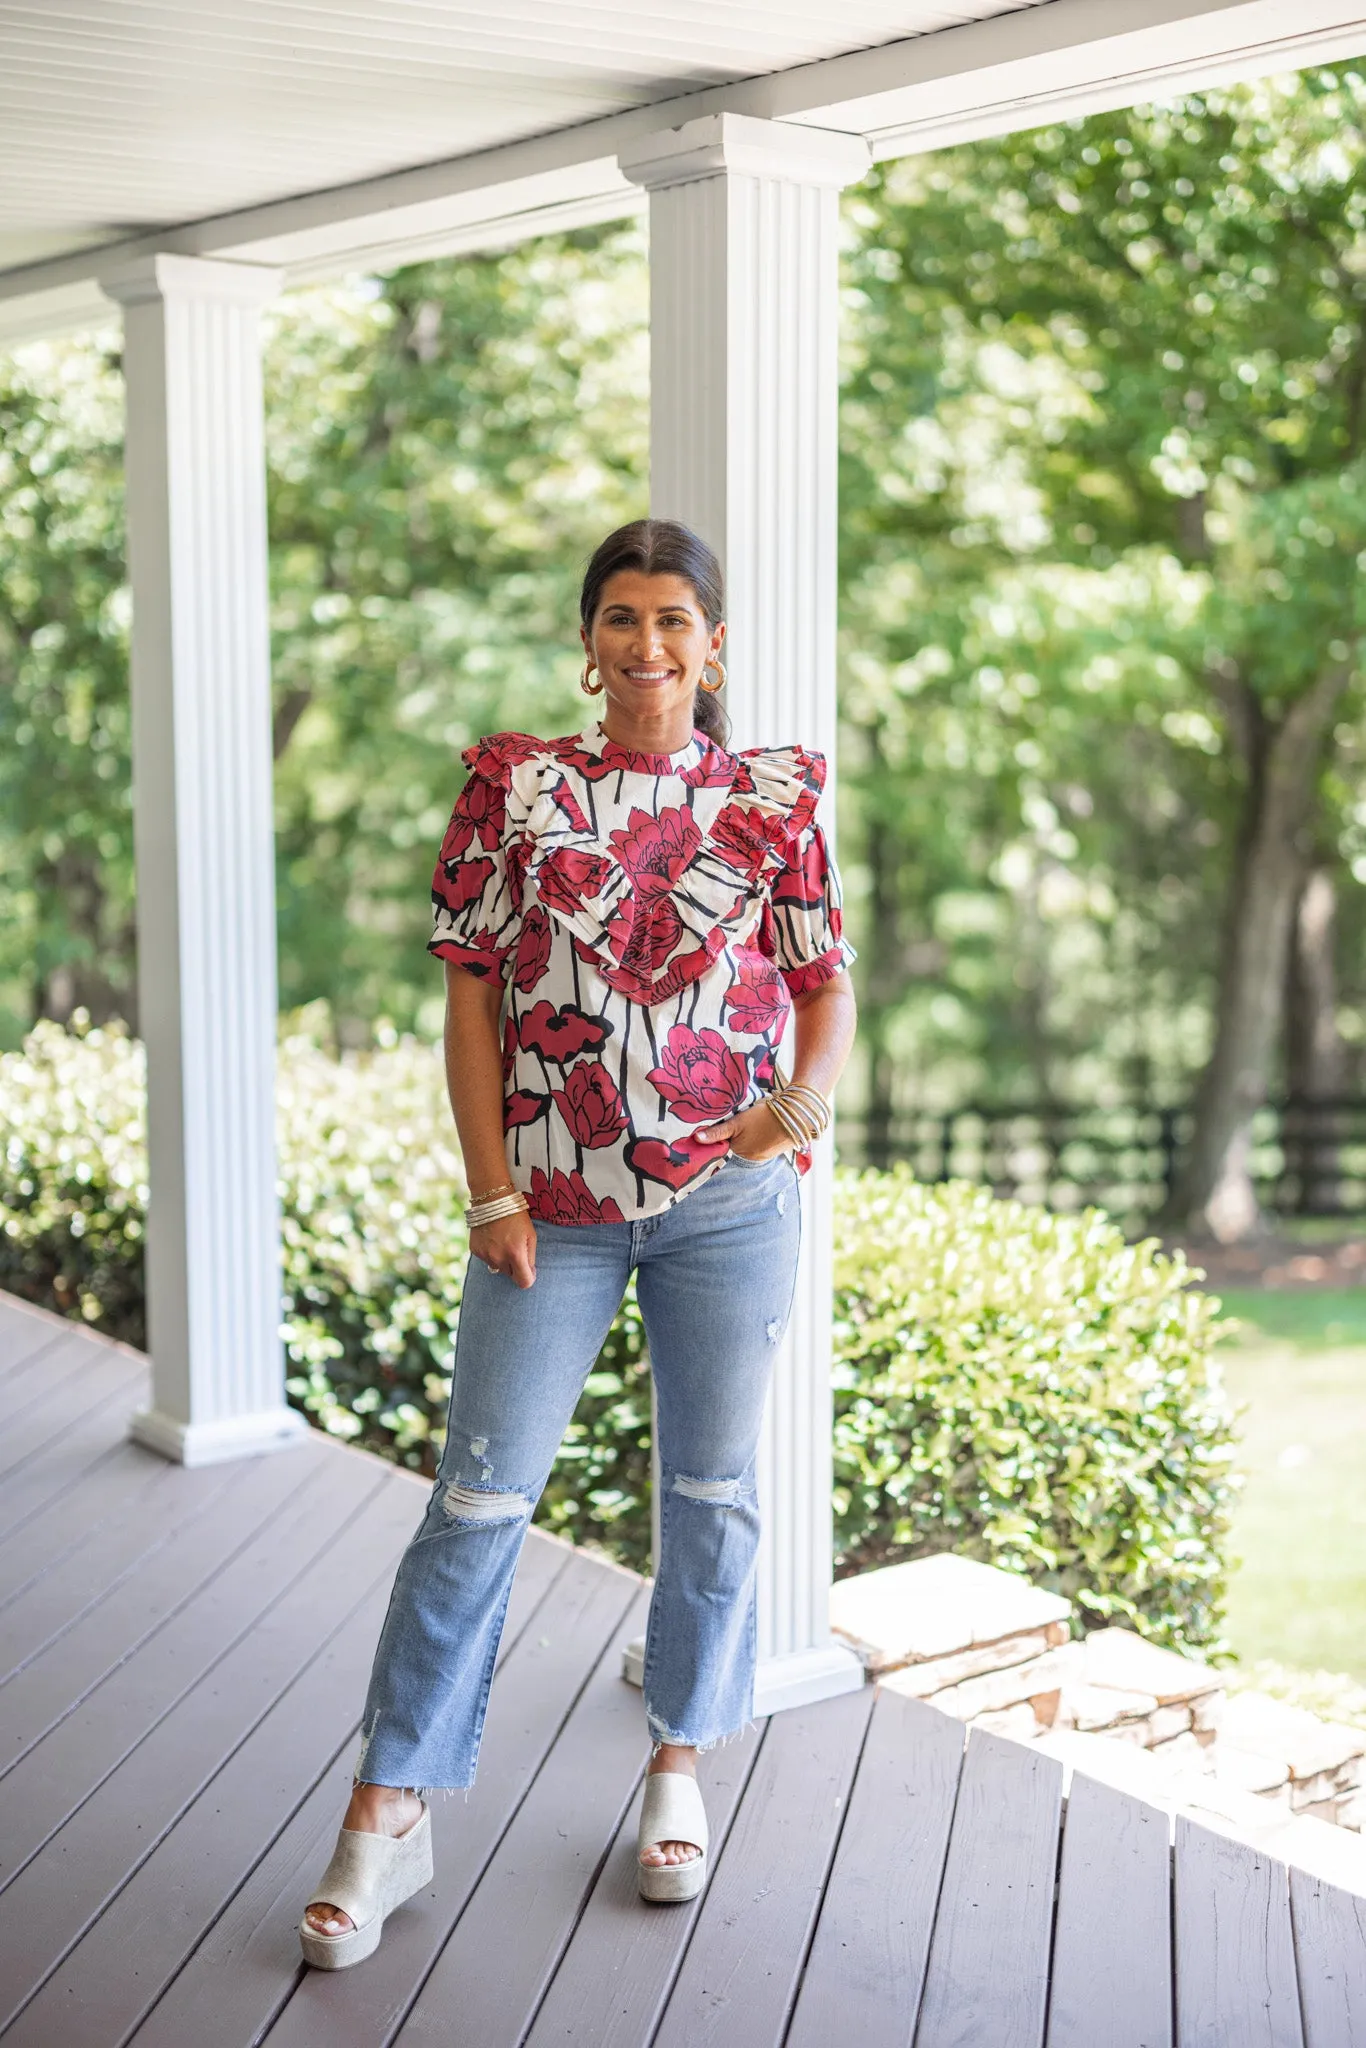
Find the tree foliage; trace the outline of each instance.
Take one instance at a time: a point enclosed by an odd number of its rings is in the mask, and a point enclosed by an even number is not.
[[[845,419],[846,643],[854,672],[851,806],[864,814],[872,948],[867,1044],[873,1105],[894,1100],[920,1009],[942,1031],[950,1093],[971,1069],[1022,1090],[1068,1092],[1108,1040],[1111,1075],[1170,1089],[1205,1068],[1187,1208],[1206,1211],[1273,1062],[1296,902],[1316,861],[1342,872],[1358,824],[1360,573],[1365,531],[1366,286],[1365,83],[1350,71],[1279,80],[1068,124],[892,166],[852,203],[857,236],[849,261],[854,336]],[[924,788],[942,827],[895,798],[930,740]],[[964,916],[978,928],[975,953],[951,943]],[[924,872],[928,847],[941,863],[938,889]]]
[[[988,1098],[1187,1096],[1204,1077],[1200,1170],[1183,1195],[1191,1212],[1236,1189],[1239,1136],[1259,1087],[1360,1081],[1366,1010],[1359,557],[1366,548],[1363,81],[1348,69],[1227,89],[887,165],[846,200],[841,579],[842,842],[865,1019],[848,1107],[867,1106],[874,1156],[899,1110]],[[579,720],[574,584],[595,537],[646,504],[646,264],[638,230],[601,228],[289,296],[271,315],[268,378],[282,995],[288,1005],[325,998],[345,1042],[362,1042],[379,1016],[431,1030],[440,999],[422,949],[429,867],[468,738],[499,724],[563,730]],[[0,945],[0,1028],[12,1043],[33,1014],[134,1014],[117,358],[108,338],[24,351],[0,367],[0,826],[8,912]]]

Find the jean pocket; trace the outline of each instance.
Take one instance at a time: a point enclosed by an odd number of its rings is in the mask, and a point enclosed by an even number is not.
[[[786,1156],[784,1152],[765,1159],[752,1159],[731,1150],[727,1156],[727,1163],[748,1171],[762,1171],[772,1166]]]

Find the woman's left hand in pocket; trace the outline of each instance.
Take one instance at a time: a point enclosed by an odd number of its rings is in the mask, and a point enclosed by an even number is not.
[[[791,1151],[791,1142],[771,1112],[761,1103],[715,1123],[698,1127],[696,1135],[704,1143],[727,1142],[732,1152],[747,1160],[764,1161]]]

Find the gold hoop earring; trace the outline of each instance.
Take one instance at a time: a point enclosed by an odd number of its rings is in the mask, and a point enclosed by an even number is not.
[[[601,681],[595,686],[590,684],[589,677],[598,668],[595,661],[590,660],[585,665],[580,681],[580,689],[589,696],[600,694],[605,686]]]
[[[699,687],[710,695],[716,693],[726,686],[727,673],[719,658],[713,657],[703,664],[702,674],[699,680]],[[706,679],[708,670],[715,670],[719,680],[709,683]]]

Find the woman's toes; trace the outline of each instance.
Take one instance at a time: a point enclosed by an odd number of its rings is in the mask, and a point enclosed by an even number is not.
[[[335,1936],[353,1931],[353,1924],[347,1915],[325,1903],[309,1907],[305,1916],[311,1931],[319,1934]]]

